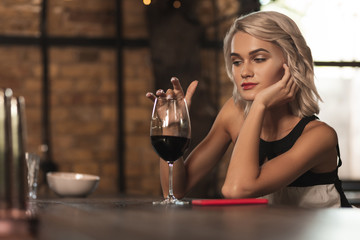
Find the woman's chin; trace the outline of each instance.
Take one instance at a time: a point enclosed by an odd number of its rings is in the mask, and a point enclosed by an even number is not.
[[[255,98],[255,94],[251,93],[242,93],[241,91],[240,95],[241,99],[243,99],[245,101],[253,101]]]

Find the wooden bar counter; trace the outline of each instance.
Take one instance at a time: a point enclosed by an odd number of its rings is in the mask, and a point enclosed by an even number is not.
[[[252,240],[311,240],[360,239],[360,209],[326,209],[316,210],[282,207],[276,207],[268,205],[199,206],[153,206],[152,201],[157,199],[138,197],[117,196],[119,197],[59,198],[31,200],[29,208],[31,213],[37,215],[37,233],[31,237],[35,239],[54,240],[74,239],[78,240],[99,239],[129,239],[133,240],[142,239],[150,240],[155,239],[159,240],[172,239],[187,240],[192,239],[203,240],[241,239]]]

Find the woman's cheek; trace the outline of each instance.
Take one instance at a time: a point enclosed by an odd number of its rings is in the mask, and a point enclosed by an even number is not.
[[[239,78],[238,75],[237,76],[236,71],[231,72],[233,73],[233,80],[235,84],[238,89],[239,92],[239,87],[240,89],[242,83],[241,82],[242,80],[241,75]]]
[[[271,85],[277,82],[282,79],[282,78],[284,74],[285,73],[283,68],[281,67],[275,67],[277,68],[272,67],[267,69],[265,70],[267,71],[262,71],[262,72],[258,74],[259,80],[260,78],[263,82],[267,82],[268,84],[265,85]]]
[[[278,71],[277,73],[277,77],[280,81],[281,80],[285,73],[285,69],[281,66]]]
[[[236,86],[237,88],[237,92],[240,93],[241,91],[241,82],[239,81],[235,81]]]

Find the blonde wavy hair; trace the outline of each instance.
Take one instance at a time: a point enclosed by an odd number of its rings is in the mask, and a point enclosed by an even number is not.
[[[282,49],[285,58],[289,67],[291,75],[299,88],[294,101],[289,103],[291,110],[293,114],[300,117],[309,116],[319,113],[318,101],[321,100],[316,88],[314,81],[313,61],[311,51],[295,22],[285,15],[277,12],[269,11],[259,11],[243,16],[236,19],[230,28],[224,39],[224,53],[226,69],[228,76],[234,84],[233,95],[235,102],[241,106],[244,110],[246,115],[250,109],[252,102],[242,99],[237,89],[232,73],[232,63],[230,55],[231,51],[231,42],[235,33],[241,31],[251,35],[258,39],[270,42],[278,46]]]

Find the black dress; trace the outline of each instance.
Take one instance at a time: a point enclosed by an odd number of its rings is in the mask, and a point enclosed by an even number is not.
[[[308,171],[302,175],[288,186],[274,193],[264,196],[273,204],[290,205],[311,208],[334,207],[351,207],[347,199],[342,188],[341,182],[338,176],[338,169],[342,163],[340,156],[339,148],[337,145],[338,159],[338,166],[334,171],[325,173],[315,173],[311,171]],[[259,161],[260,166],[264,163],[265,159],[271,160],[273,158],[289,150],[295,143],[302,133],[306,125],[317,118],[316,116],[311,116],[302,118],[289,134],[282,139],[270,142],[260,139],[259,154]]]

